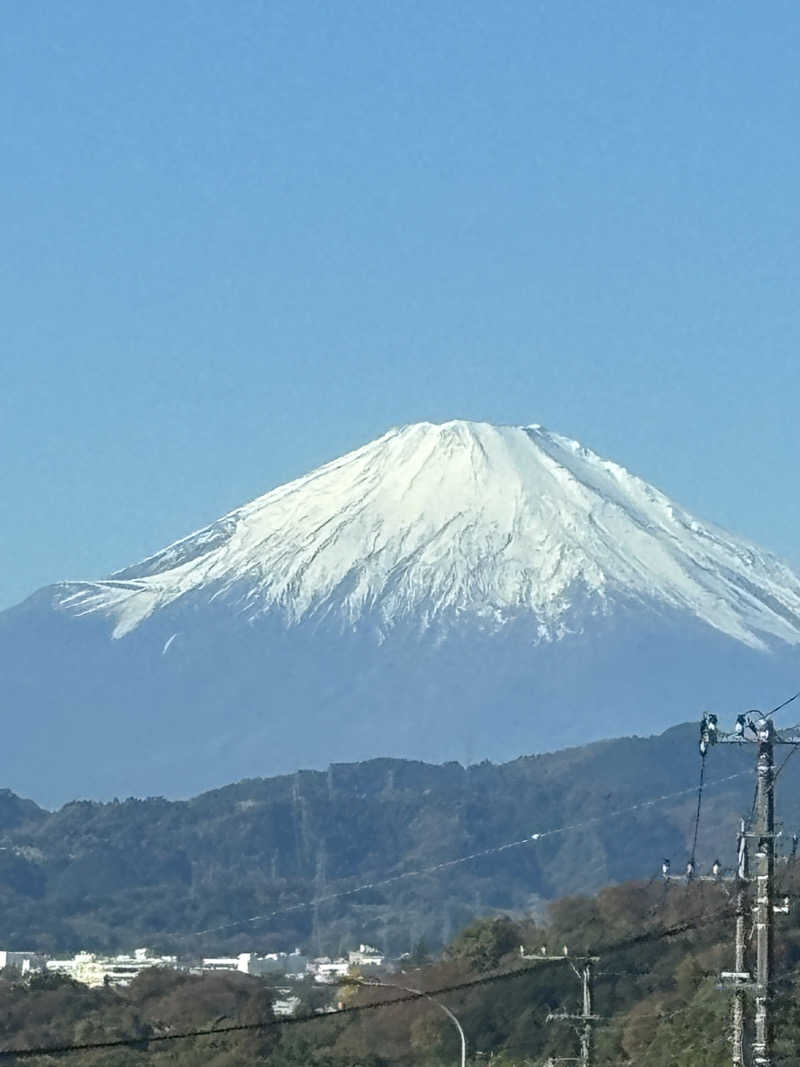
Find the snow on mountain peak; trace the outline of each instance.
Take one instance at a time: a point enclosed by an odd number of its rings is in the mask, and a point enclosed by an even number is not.
[[[466,616],[494,628],[521,616],[533,616],[543,638],[557,637],[571,625],[577,602],[589,613],[608,612],[618,600],[635,600],[688,613],[750,646],[763,647],[766,638],[800,644],[800,580],[786,565],[754,546],[692,517],[643,480],[573,441],[536,425],[517,427],[455,421],[407,425],[251,502],[139,564],[97,582],[62,585],[59,606],[73,614],[100,613],[114,619],[114,635],[120,638],[163,607],[189,596],[229,603],[250,619],[277,610],[290,625],[323,613],[350,625],[367,615],[386,629],[402,618],[416,618],[422,626]]]

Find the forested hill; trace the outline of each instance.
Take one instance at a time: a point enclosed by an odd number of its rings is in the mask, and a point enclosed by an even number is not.
[[[494,765],[434,765],[390,759],[331,766],[327,772],[304,771],[280,778],[247,780],[182,802],[153,798],[98,803],[78,800],[51,814],[7,792],[0,797],[0,945],[56,951],[147,944],[180,952],[288,948],[333,951],[366,940],[398,954],[423,938],[432,946],[444,943],[478,913],[536,911],[545,899],[594,890],[613,882],[654,876],[666,855],[678,871],[685,864],[693,831],[699,763],[696,725],[688,724],[651,738],[625,738]],[[736,819],[751,808],[753,751],[718,745],[708,761],[697,867],[709,866],[715,857],[732,862]],[[777,807],[789,830],[800,820],[800,764],[790,764],[778,785]],[[313,908],[291,906],[527,839],[539,832],[541,839],[326,901]],[[281,914],[255,922],[230,923],[276,911]],[[198,936],[183,935],[221,926],[225,928]]]

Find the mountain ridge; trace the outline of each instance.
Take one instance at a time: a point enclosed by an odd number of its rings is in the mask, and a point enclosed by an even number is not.
[[[365,940],[405,952],[421,937],[436,945],[477,914],[527,910],[566,893],[591,892],[613,882],[651,877],[669,855],[678,873],[691,843],[698,781],[697,724],[688,723],[657,736],[617,738],[544,755],[519,757],[504,764],[440,764],[384,758],[232,783],[180,802],[154,797],[107,802],[73,801],[50,813],[8,794],[0,797],[0,937],[50,951],[85,947],[120,948],[136,943],[174,950],[271,950],[315,942],[330,951]],[[738,815],[750,806],[753,754],[728,747],[710,757],[698,854],[700,874],[716,856],[733,863]],[[795,774],[780,777],[780,810],[788,828],[800,818],[800,791]],[[316,909],[302,906],[319,895],[331,898]]]

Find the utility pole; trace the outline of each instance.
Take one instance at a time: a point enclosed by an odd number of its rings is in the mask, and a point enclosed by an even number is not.
[[[755,1067],[771,1067],[773,1054],[772,985],[774,950],[774,915],[773,911],[775,848],[773,779],[774,775],[774,752],[775,730],[771,719],[761,718],[756,725],[758,742],[755,835],[757,839],[756,864],[756,898],[755,913],[757,958],[756,967],[755,1012],[755,1032],[753,1044],[753,1060]]]
[[[598,957],[588,956],[570,956],[565,948],[561,956],[548,956],[544,948],[540,954],[527,955],[521,945],[520,952],[523,959],[536,960],[564,960],[569,964],[581,984],[581,1013],[549,1013],[546,1018],[546,1022],[561,1021],[569,1021],[582,1024],[578,1032],[580,1040],[580,1059],[560,1058],[554,1062],[578,1062],[584,1067],[592,1067],[594,1055],[593,1025],[599,1017],[593,1013],[593,978],[592,965],[598,961]],[[575,963],[581,964],[580,970]]]
[[[582,1014],[584,1023],[581,1035],[581,1060],[583,1067],[591,1067],[593,1056],[593,1024],[594,1020],[592,998],[593,991],[592,984],[592,958],[587,958],[584,962],[582,974],[582,1004],[583,1010]]]
[[[755,988],[754,980],[746,965],[746,922],[748,911],[748,887],[749,883],[747,835],[745,822],[742,818],[737,839],[737,865],[734,877],[736,897],[735,910],[735,956],[734,971],[722,973],[720,977],[723,987],[727,985],[733,988],[731,1045],[732,1047],[732,1067],[744,1067],[744,1036],[745,998],[746,992]]]
[[[747,840],[744,821],[742,819],[738,838],[736,884],[736,911],[735,956],[734,972],[740,976],[745,974],[745,927],[747,911],[747,887],[748,877],[747,854]],[[734,989],[732,1015],[732,1059],[733,1067],[744,1067],[744,1016],[745,990],[740,980]],[[749,979],[749,973],[745,980]]]
[[[597,961],[597,957],[575,957],[583,965],[579,971],[570,958],[567,957],[573,970],[581,983],[582,995],[580,1013],[552,1013],[547,1015],[547,1022],[558,1021],[570,1021],[582,1024],[579,1031],[580,1043],[580,1062],[583,1067],[592,1067],[593,1059],[593,1025],[598,1017],[593,1014],[593,985],[592,964]]]
[[[733,985],[732,1034],[732,1067],[744,1067],[744,1013],[746,992],[753,991],[755,1004],[755,1022],[752,1049],[753,1067],[773,1067],[774,1041],[773,999],[774,949],[774,916],[776,911],[788,912],[788,897],[781,907],[775,907],[775,820],[774,787],[775,778],[774,751],[776,744],[797,746],[800,742],[798,728],[777,732],[770,715],[755,711],[737,715],[735,733],[727,734],[718,730],[716,715],[705,714],[701,727],[700,751],[704,758],[711,745],[717,742],[757,744],[756,775],[756,790],[752,823],[748,828],[742,820],[739,836],[736,881],[736,918],[735,971],[721,974],[722,983]],[[748,905],[748,885],[755,884],[755,901],[752,906],[756,946],[755,977],[747,970],[745,958],[746,941],[745,928]],[[748,838],[756,841],[754,878],[749,872]]]

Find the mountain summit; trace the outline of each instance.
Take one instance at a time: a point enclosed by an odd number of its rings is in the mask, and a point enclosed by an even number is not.
[[[67,582],[48,588],[0,617],[0,676],[16,713],[7,784],[47,801],[79,793],[101,796],[142,791],[186,793],[234,778],[381,755],[435,759],[501,758],[684,720],[711,700],[749,707],[794,681],[800,641],[800,580],[787,566],[757,547],[692,517],[643,480],[566,438],[537,426],[510,427],[457,421],[406,426],[261,497],[134,566],[95,582]]]
[[[720,631],[758,648],[770,637],[792,644],[800,642],[800,580],[784,565],[760,549],[693,518],[645,482],[571,440],[536,426],[502,427],[455,420],[441,425],[424,423],[393,430],[372,443],[258,499],[139,564],[94,583],[65,584],[58,598],[59,607],[74,614],[97,612],[114,620],[113,637],[123,637],[155,612],[184,598],[222,601],[249,623],[274,610],[291,626],[315,617],[332,617],[348,625],[367,619],[384,632],[409,618],[423,629],[468,615],[483,627],[496,628],[525,615],[535,619],[541,639],[563,636],[580,625],[580,613],[610,611],[612,602],[627,598],[687,612]]]

